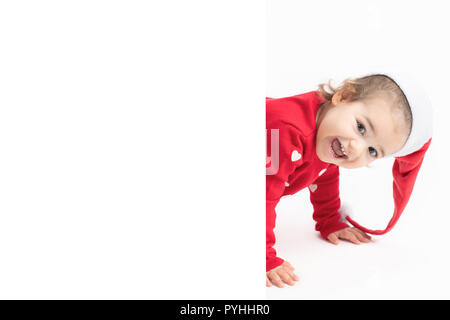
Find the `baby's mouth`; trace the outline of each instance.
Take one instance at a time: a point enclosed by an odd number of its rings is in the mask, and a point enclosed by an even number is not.
[[[332,153],[335,158],[339,158],[346,159],[348,158],[344,149],[342,145],[338,139],[336,138],[334,139],[333,139],[331,143],[331,147]]]

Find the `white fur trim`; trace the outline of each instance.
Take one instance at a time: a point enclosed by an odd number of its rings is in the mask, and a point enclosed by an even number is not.
[[[391,157],[401,157],[412,153],[420,149],[432,136],[432,124],[433,112],[431,102],[428,96],[421,85],[411,76],[403,72],[399,72],[391,75],[387,73],[400,87],[408,100],[411,110],[413,119],[411,133],[405,145],[397,152],[391,155]]]
[[[409,70],[407,71],[393,67],[388,68],[384,67],[379,68],[374,68],[367,72],[350,75],[353,78],[357,78],[373,74],[383,74],[388,76],[396,82],[405,94],[411,109],[413,119],[411,132],[407,141],[401,149],[395,153],[387,156],[388,157],[401,157],[412,153],[422,148],[425,143],[432,137],[433,117],[433,110],[431,102],[423,86],[419,81],[418,77],[414,77]]]

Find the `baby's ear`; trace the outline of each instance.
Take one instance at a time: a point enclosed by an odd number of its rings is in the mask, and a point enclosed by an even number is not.
[[[351,89],[354,89],[352,88],[344,88],[343,91],[342,96],[342,100],[344,101],[351,100],[351,99],[355,93],[355,91]]]
[[[333,96],[332,99],[332,104],[335,105],[336,105],[341,102],[351,100],[355,92],[351,89],[353,88],[345,87],[336,92]]]

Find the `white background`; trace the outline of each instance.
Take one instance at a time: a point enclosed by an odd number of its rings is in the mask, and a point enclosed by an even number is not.
[[[267,95],[273,97],[288,96],[317,89],[317,84],[333,79],[335,85],[349,75],[383,67],[393,67],[409,70],[426,87],[435,109],[435,120],[433,141],[425,159],[409,204],[395,228],[387,235],[373,238],[372,243],[358,246],[343,242],[336,247],[321,239],[315,230],[308,190],[304,190],[288,198],[283,198],[277,208],[276,247],[280,256],[293,264],[300,279],[296,286],[282,289],[273,287],[266,290],[267,297],[273,299],[408,299],[413,298],[434,299],[448,299],[450,259],[448,252],[448,228],[450,221],[446,181],[449,177],[446,165],[448,154],[448,82],[450,48],[444,39],[450,26],[445,13],[445,3],[440,1],[288,1],[268,0],[267,5]],[[341,170],[341,199],[351,207],[355,220],[372,229],[384,229],[393,213],[391,159],[379,160],[371,169]]]
[[[0,6],[0,298],[149,299],[232,299],[264,297],[264,184],[265,8],[265,4],[260,1],[1,1]]]
[[[0,3],[0,299],[58,298],[193,299],[384,297],[447,297],[444,289],[448,284],[447,233],[448,217],[445,203],[446,159],[446,97],[448,66],[444,31],[449,29],[443,1],[420,3],[270,1],[266,9],[263,1],[88,1],[17,1]],[[412,65],[422,74],[437,108],[435,136],[411,201],[395,231],[370,245],[333,247],[316,236],[311,219],[311,208],[302,193],[280,203],[279,252],[296,266],[302,280],[295,288],[265,290],[264,151],[264,97],[293,95],[311,89],[334,74],[344,75],[348,65],[364,66],[377,57]],[[344,199],[357,191],[365,197],[371,195],[355,187],[365,174],[343,173]],[[357,211],[358,222],[384,225],[383,217]],[[389,191],[374,187],[377,193]]]

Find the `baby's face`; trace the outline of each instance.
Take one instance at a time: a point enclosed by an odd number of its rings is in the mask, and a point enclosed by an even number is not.
[[[409,132],[401,114],[393,112],[388,98],[374,97],[370,99],[348,102],[335,98],[332,103],[322,109],[317,120],[316,152],[320,160],[346,168],[357,168],[366,166],[373,161],[398,151],[406,142]]]

